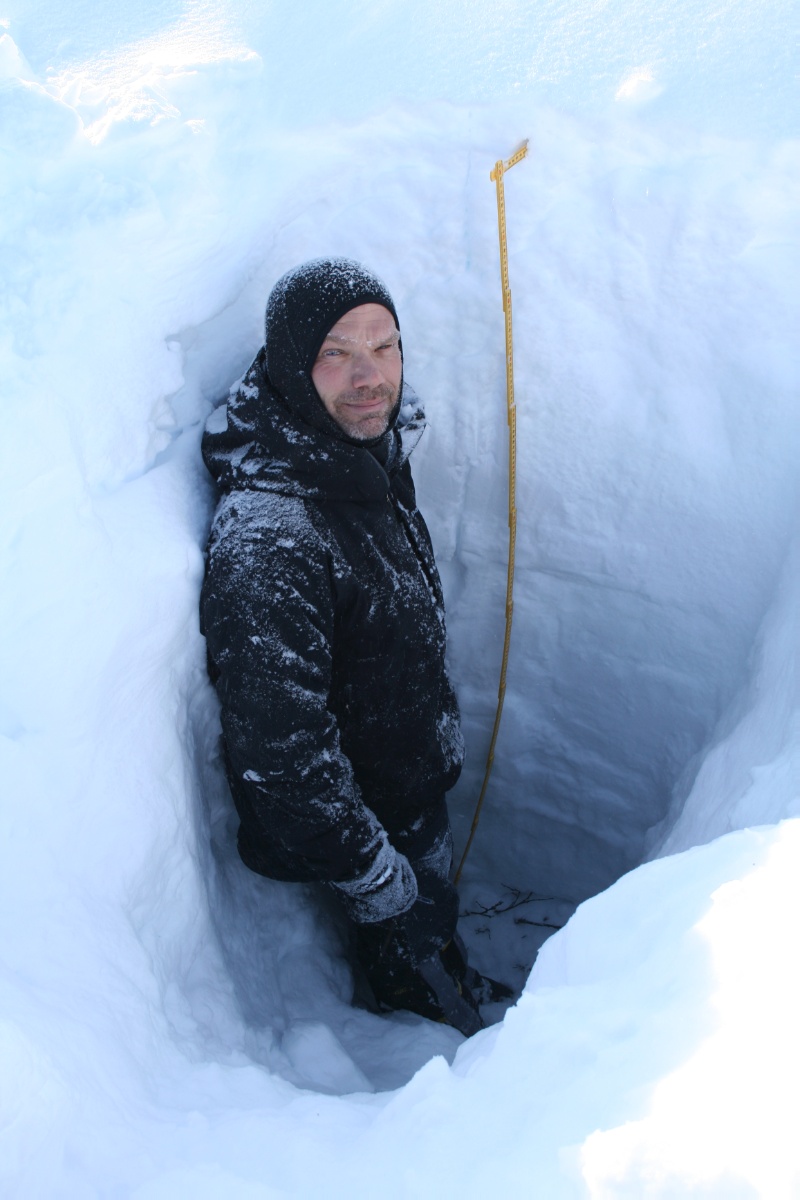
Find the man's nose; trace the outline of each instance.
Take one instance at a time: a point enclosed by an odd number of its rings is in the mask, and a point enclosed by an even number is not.
[[[361,351],[353,356],[352,377],[353,385],[357,387],[372,387],[377,386],[382,382],[383,378],[371,354],[367,351]]]

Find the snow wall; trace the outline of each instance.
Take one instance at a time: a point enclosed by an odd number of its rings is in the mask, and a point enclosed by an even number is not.
[[[143,4],[101,20],[90,4],[71,15],[34,3],[11,7],[0,49],[2,251],[3,502],[0,739],[3,777],[0,1170],[4,1195],[24,1197],[370,1196],[462,1195],[791,1197],[800,1191],[793,1132],[800,1116],[796,945],[798,826],[798,742],[798,141],[787,54],[789,8],[589,6],[327,9],[316,24],[287,12]],[[501,1023],[470,1040],[410,1016],[381,1019],[352,1009],[339,932],[312,892],[250,877],[233,855],[233,823],[216,756],[217,718],[195,614],[212,498],[197,455],[201,423],[259,346],[264,300],[278,274],[301,259],[334,251],[364,260],[387,280],[401,315],[409,378],[426,401],[431,424],[413,464],[447,592],[453,674],[463,706],[470,763],[452,803],[463,843],[491,729],[503,632],[506,537],[504,367],[491,165],[526,135],[532,155],[506,179],[519,409],[518,575],[508,699],[488,806],[465,881],[466,903],[484,909],[505,894],[538,894],[542,920],[586,901],[542,950],[520,1001]],[[534,954],[515,919],[467,927],[478,960],[523,982]]]

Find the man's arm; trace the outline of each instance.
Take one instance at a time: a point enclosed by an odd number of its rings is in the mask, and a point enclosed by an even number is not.
[[[203,595],[203,624],[222,708],[222,721],[231,775],[246,839],[268,861],[277,855],[295,877],[334,883],[340,889],[355,920],[373,922],[406,911],[417,897],[416,880],[406,860],[393,849],[376,817],[362,801],[349,760],[342,751],[337,723],[329,708],[335,604],[334,583],[327,551],[304,516],[302,503],[263,495],[249,498],[249,513],[240,512],[243,502],[233,496],[218,523],[219,535],[213,540]]]

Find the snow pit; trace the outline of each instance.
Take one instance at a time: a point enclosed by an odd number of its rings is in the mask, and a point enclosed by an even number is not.
[[[794,1135],[800,1116],[796,934],[800,744],[798,672],[797,143],[787,92],[780,20],[740,12],[741,60],[776,63],[773,90],[739,70],[726,9],[675,8],[669,37],[708,36],[721,98],[706,104],[692,54],[664,41],[643,10],[634,47],[618,12],[599,56],[614,80],[589,67],[594,10],[577,26],[551,5],[534,31],[585,54],[586,91],[568,64],[543,84],[517,64],[479,109],[462,92],[423,111],[401,88],[391,111],[362,115],[354,89],[305,88],[308,118],[359,116],[358,124],[287,129],[274,46],[253,13],[150,5],[128,12],[115,42],[94,12],[77,21],[41,3],[14,18],[0,44],[4,400],[0,740],[3,789],[0,888],[0,1185],[12,1198],[366,1196],[468,1195],[792,1197],[800,1179]],[[507,179],[519,418],[518,567],[509,692],[486,813],[464,878],[464,930],[478,962],[525,991],[503,1021],[470,1040],[406,1014],[382,1019],[353,1009],[339,928],[312,891],[256,878],[240,865],[216,750],[217,719],[195,615],[212,496],[197,453],[202,422],[258,348],[264,301],[274,278],[298,260],[333,251],[362,259],[386,278],[401,314],[408,375],[425,400],[431,424],[413,464],[447,592],[453,675],[462,701],[470,761],[451,805],[463,845],[491,728],[503,630],[506,530],[503,352],[491,164],[529,135],[534,154]],[[451,79],[474,38],[447,40],[431,16]],[[418,56],[419,96],[429,96],[431,55]],[[391,4],[370,25],[377,37],[398,16]],[[528,971],[543,937],[578,909]],[[470,16],[494,54],[479,7]]]

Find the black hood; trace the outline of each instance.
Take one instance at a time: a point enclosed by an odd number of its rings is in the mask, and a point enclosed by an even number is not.
[[[425,417],[414,391],[401,380],[398,402],[386,432],[374,440],[360,440],[349,437],[328,414],[312,382],[311,371],[321,344],[331,327],[350,309],[365,303],[379,303],[398,320],[392,299],[382,282],[359,264],[345,259],[318,259],[297,267],[279,279],[269,298],[266,315],[266,343],[241,381],[232,388],[228,402],[215,411],[208,420],[202,446],[204,460],[222,493],[244,489],[310,498],[345,498],[375,500],[385,497],[390,479],[404,463],[424,429]]]
[[[345,313],[358,306],[369,303],[381,304],[391,313],[399,331],[399,321],[391,296],[382,281],[357,262],[342,258],[322,258],[307,262],[286,273],[273,288],[267,304],[265,327],[265,369],[271,385],[291,412],[313,427],[339,440],[353,441],[328,414],[312,382],[311,372],[320,348],[328,332]],[[386,438],[385,434],[372,440],[358,442],[361,446],[376,447]],[[396,408],[390,424],[397,418]]]

